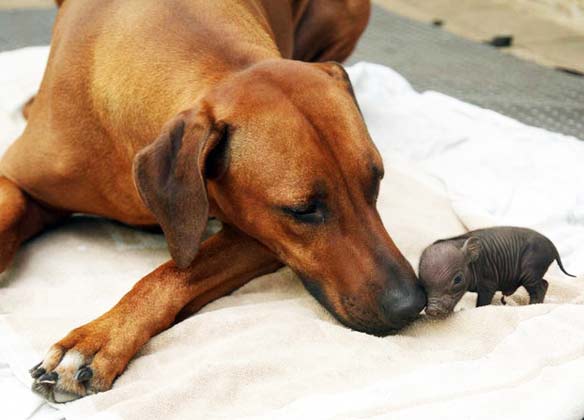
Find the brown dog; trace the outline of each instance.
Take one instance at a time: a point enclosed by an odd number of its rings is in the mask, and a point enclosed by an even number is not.
[[[390,333],[409,323],[425,306],[425,296],[412,269],[386,232],[374,204],[383,170],[381,158],[368,135],[344,70],[335,63],[311,64],[295,60],[343,60],[350,54],[369,17],[368,0],[109,0],[67,1],[63,5],[56,20],[50,57],[38,96],[31,106],[28,127],[1,160],[0,194],[1,268],[5,268],[22,242],[74,212],[91,213],[139,226],[161,225],[173,259],[142,279],[113,309],[90,323],[76,329],[52,347],[41,364],[31,370],[37,390],[52,399],[56,389],[80,396],[109,389],[132,357],[149,338],[213,300],[234,290],[253,278],[287,264],[298,273],[309,291],[340,321],[349,327],[376,334]],[[210,214],[225,223],[222,231],[201,244],[201,238]]]

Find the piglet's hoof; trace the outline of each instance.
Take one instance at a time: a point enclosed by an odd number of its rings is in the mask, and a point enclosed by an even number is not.
[[[502,295],[501,299],[501,303],[502,305],[506,305],[507,303],[504,295],[503,297]]]

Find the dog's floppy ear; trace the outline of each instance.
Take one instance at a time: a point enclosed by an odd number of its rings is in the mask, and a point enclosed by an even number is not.
[[[215,177],[220,176],[226,165],[224,156],[219,157],[214,150],[219,149],[224,155],[225,147],[218,147],[226,140],[227,126],[215,123],[206,109],[195,109],[180,113],[164,127],[160,136],[136,155],[133,168],[134,178],[137,188],[144,203],[155,216],[165,235],[172,258],[179,268],[185,268],[191,264],[198,251],[207,223],[209,208],[205,179],[209,172]],[[210,168],[207,165],[211,154],[216,167]]]

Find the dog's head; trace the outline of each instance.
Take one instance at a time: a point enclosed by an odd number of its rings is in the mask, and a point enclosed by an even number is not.
[[[155,215],[163,228],[173,257],[179,267],[187,267],[195,256],[210,212],[261,242],[299,274],[308,290],[339,320],[352,328],[376,334],[384,334],[397,330],[416,317],[425,305],[425,296],[411,267],[386,232],[376,208],[376,200],[383,169],[382,160],[370,138],[355,100],[348,77],[340,65],[332,63],[313,64],[279,60],[260,64],[218,82],[212,91],[206,93],[195,108],[180,114],[164,128],[162,135],[135,158],[135,179],[143,200]]]

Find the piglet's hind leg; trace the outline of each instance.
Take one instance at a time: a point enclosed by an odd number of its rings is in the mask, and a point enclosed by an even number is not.
[[[532,304],[543,303],[545,296],[549,286],[549,283],[545,279],[541,279],[540,281],[534,284],[524,285],[530,297],[529,303]]]

